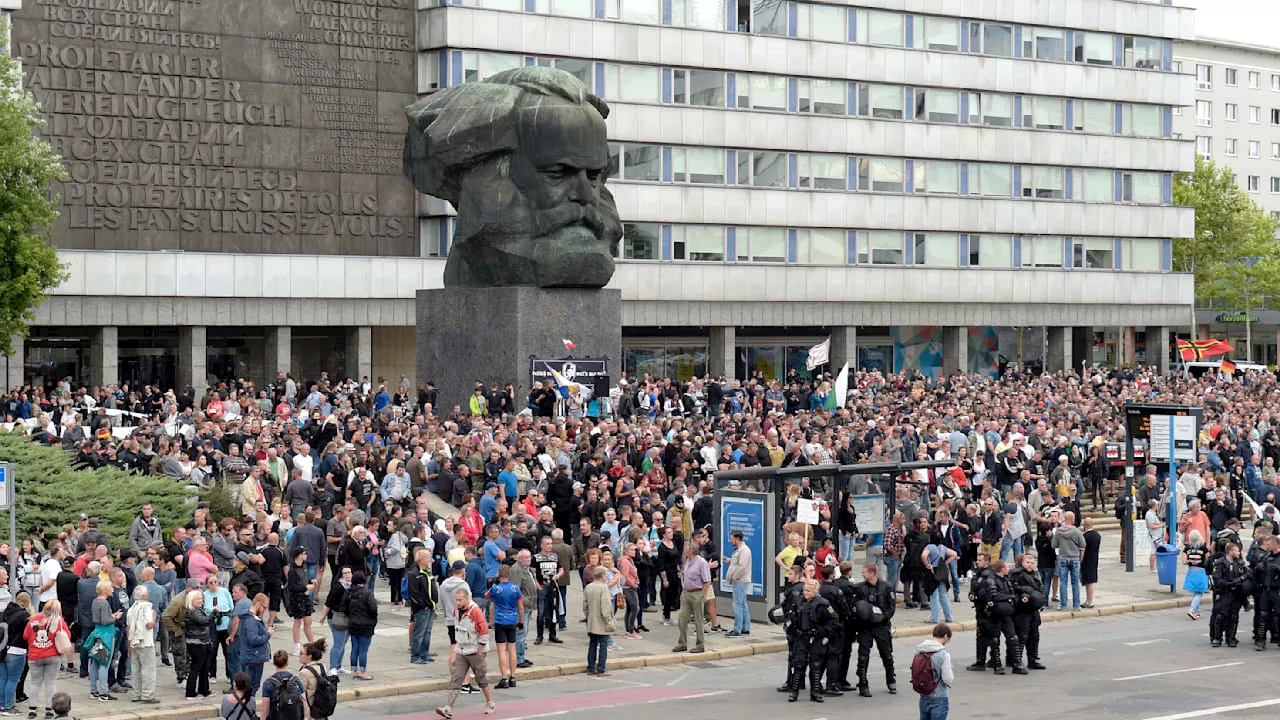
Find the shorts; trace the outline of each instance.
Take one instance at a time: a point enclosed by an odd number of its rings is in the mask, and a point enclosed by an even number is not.
[[[453,646],[457,644],[456,637],[456,627],[452,625],[446,626],[446,627],[450,645]]]
[[[704,597],[704,601],[710,601],[715,599],[715,592],[714,583],[707,583],[704,587],[703,591]]]
[[[278,613],[281,609],[283,592],[283,587],[279,584],[280,580],[270,580],[267,584],[267,593],[269,600],[269,611]]]
[[[494,635],[496,644],[509,644],[515,642],[517,631],[517,624],[494,624]]]

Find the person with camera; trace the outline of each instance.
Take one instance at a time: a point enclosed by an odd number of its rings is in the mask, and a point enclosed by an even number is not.
[[[1015,630],[1019,645],[1017,658],[1020,662],[1012,668],[1017,675],[1023,654],[1025,651],[1026,668],[1038,670],[1046,669],[1039,661],[1039,643],[1040,639],[1041,609],[1046,605],[1044,581],[1038,571],[1036,559],[1029,554],[1024,554],[1017,559],[1019,567],[1009,575],[1017,597],[1017,602],[1013,619]]]

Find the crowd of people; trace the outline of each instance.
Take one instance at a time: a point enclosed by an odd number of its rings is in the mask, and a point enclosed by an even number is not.
[[[822,410],[832,379],[627,379],[589,412],[557,416],[553,389],[538,383],[519,401],[510,386],[478,384],[469,406],[442,409],[434,386],[319,378],[301,384],[285,373],[261,389],[244,380],[224,381],[206,390],[55,385],[12,389],[0,402],[0,413],[34,441],[65,447],[79,467],[111,466],[202,487],[222,482],[232,489],[235,516],[211,517],[207,506],[167,528],[143,505],[122,547],[112,547],[93,516],[70,517],[58,534],[34,532],[19,550],[19,577],[5,578],[24,629],[37,618],[55,628],[64,606],[70,650],[50,656],[91,679],[93,697],[108,702],[127,690],[139,703],[153,700],[156,665],[170,666],[191,700],[206,697],[225,677],[227,717],[266,716],[285,701],[326,708],[337,676],[373,679],[367,656],[381,612],[408,612],[411,664],[432,664],[431,633],[438,612],[449,631],[451,698],[439,711],[447,718],[458,695],[481,689],[492,708],[494,690],[516,686],[531,629],[536,643],[562,643],[570,613],[567,588],[583,586],[589,673],[606,675],[609,651],[650,631],[644,615],[661,611],[663,625],[678,626],[677,651],[702,652],[708,631],[737,639],[751,634],[744,593],[753,580],[741,537],[719,549],[710,532],[717,473],[734,469],[933,460],[940,466],[896,477],[895,510],[880,533],[860,533],[850,487],[807,477],[780,489],[788,544],[774,560],[796,588],[788,613],[792,665],[804,666],[813,694],[847,691],[852,645],[858,646],[857,687],[865,696],[871,646],[880,652],[890,692],[895,691],[890,629],[897,600],[948,622],[962,584],[993,619],[1005,595],[1075,608],[1091,606],[1101,539],[1080,505],[1104,506],[1123,478],[1105,448],[1124,441],[1124,402],[1179,403],[1204,407],[1199,461],[1177,469],[1167,487],[1153,466],[1137,498],[1156,515],[1134,534],[1163,542],[1171,494],[1183,519],[1175,528],[1185,546],[1193,531],[1211,548],[1240,519],[1244,494],[1260,503],[1279,495],[1280,418],[1271,415],[1280,387],[1272,374],[1197,377],[1126,368],[1033,375],[1014,368],[997,378],[963,374],[935,381],[918,375],[857,372],[838,410]],[[1037,666],[1035,621],[1017,614],[984,624],[979,654],[1004,634],[1013,671]],[[723,582],[734,591],[733,627],[721,628],[713,589]],[[1189,551],[1185,561],[1213,578],[1236,565]],[[54,682],[30,654],[0,671]],[[287,621],[294,653],[270,653],[271,637]],[[820,500],[820,523],[797,523],[800,500]],[[0,713],[12,713],[24,694],[0,682]],[[888,479],[871,476],[857,492],[890,490]],[[500,676],[490,684],[485,651],[492,644]],[[1264,629],[1280,604],[1257,600]],[[807,676],[796,670],[784,686],[794,694]],[[840,639],[820,652],[809,647],[817,636]],[[385,581],[391,602],[381,605],[372,594]],[[432,495],[458,512],[432,511]],[[315,622],[328,626],[329,638],[315,638]],[[1222,634],[1234,640],[1234,628],[1224,615]],[[827,600],[827,618],[811,607]]]

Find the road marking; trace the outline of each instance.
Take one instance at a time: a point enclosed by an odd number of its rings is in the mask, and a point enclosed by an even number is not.
[[[1052,653],[1053,656],[1061,656],[1077,654],[1096,651],[1096,648],[1082,647],[1084,648],[1079,648],[1057,651]]]
[[[668,686],[675,686],[682,682],[690,675],[692,671],[687,671],[682,673],[672,680],[665,684]]]
[[[1161,639],[1156,639],[1124,643],[1124,645],[1129,646],[1140,646],[1153,644],[1160,643],[1169,642],[1169,639],[1159,638]]]
[[[1127,681],[1169,675],[1232,667],[1245,664],[1243,661],[1191,668],[1151,673],[1147,674],[1116,678],[1115,681]]]
[[[1276,705],[1280,705],[1280,698],[1257,702],[1203,709],[1184,713],[1147,718],[1144,720],[1190,720],[1194,718],[1209,717],[1237,711],[1254,709]]]

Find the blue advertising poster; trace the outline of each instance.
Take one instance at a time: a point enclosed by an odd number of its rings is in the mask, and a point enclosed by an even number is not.
[[[723,554],[731,557],[735,549],[728,539],[734,530],[741,530],[744,536],[744,544],[750,549],[752,560],[752,581],[748,590],[748,597],[764,598],[765,594],[765,563],[772,559],[765,557],[764,534],[766,526],[766,510],[764,500],[726,496],[721,499],[718,546],[723,549]],[[731,590],[730,584],[723,582],[723,571],[721,572],[721,589],[727,592]]]

